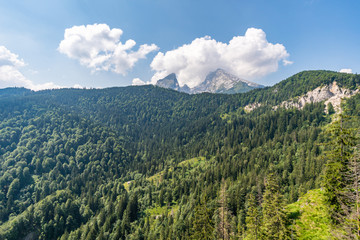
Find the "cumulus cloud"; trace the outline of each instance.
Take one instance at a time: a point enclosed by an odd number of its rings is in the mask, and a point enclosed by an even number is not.
[[[349,74],[353,73],[352,70],[353,69],[342,69],[338,72],[343,73],[349,73]]]
[[[0,88],[20,86],[28,86],[33,83],[25,77],[15,66],[9,65],[1,65],[0,68]]]
[[[160,52],[156,55],[151,64],[151,68],[156,71],[150,82],[154,84],[160,79],[172,73],[176,73],[180,86],[186,84],[190,87],[194,87],[201,83],[209,72],[221,68],[230,73],[249,80],[255,79],[276,71],[281,60],[285,66],[293,63],[287,59],[289,55],[284,46],[278,43],[274,44],[267,41],[265,32],[261,29],[249,28],[246,32],[244,36],[235,36],[227,43],[219,42],[208,36],[197,38],[190,43],[165,53]]]
[[[20,57],[10,51],[4,46],[0,46],[0,66],[13,66],[20,67],[25,66],[25,64],[23,60],[18,58]]]
[[[146,85],[147,83],[143,81],[139,78],[134,78],[132,81],[132,85],[135,86]]]
[[[135,40],[129,39],[124,43],[120,42],[120,38],[123,33],[122,29],[113,28],[112,30],[107,24],[96,24],[92,25],[88,25],[74,26],[65,30],[64,39],[59,43],[58,51],[66,55],[70,58],[78,60],[80,64],[89,68],[93,71],[110,71],[124,75],[132,68],[139,59],[144,59],[150,52],[158,50],[158,47],[154,44],[149,45],[145,44],[140,46],[137,51],[132,50],[136,44]]]
[[[20,68],[26,65],[24,61],[17,55],[13,53],[3,46],[0,46],[0,88],[13,87],[23,87],[35,90],[58,88],[61,87],[51,82],[42,84],[35,84],[30,80],[25,77],[20,71]]]

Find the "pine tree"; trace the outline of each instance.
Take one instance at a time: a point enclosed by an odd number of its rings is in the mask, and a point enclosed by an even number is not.
[[[246,226],[247,230],[246,231],[246,235],[248,239],[259,239],[260,233],[260,228],[261,224],[260,219],[260,213],[257,204],[254,194],[250,194],[249,200],[248,201],[248,205],[246,219]]]
[[[286,225],[287,218],[284,209],[284,201],[274,174],[269,174],[265,180],[265,191],[263,197],[262,210],[263,214],[262,235],[262,239],[289,239],[288,231]]]

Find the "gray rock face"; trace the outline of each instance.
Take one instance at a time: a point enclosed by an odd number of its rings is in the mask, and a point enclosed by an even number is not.
[[[325,112],[327,112],[327,107],[328,103],[332,104],[336,112],[341,112],[341,103],[343,99],[348,98],[360,92],[359,89],[353,91],[349,89],[339,87],[336,81],[328,85],[315,88],[314,90],[310,91],[303,95],[283,102],[279,105],[273,107],[273,111],[280,107],[288,109],[291,108],[296,108],[301,109],[308,103],[313,103],[320,102],[324,101],[325,107]],[[245,111],[249,112],[261,106],[263,104],[255,102],[244,107]]]
[[[350,97],[358,92],[358,90],[354,91],[348,90],[350,89],[340,88],[335,81],[331,84],[327,85],[328,86],[319,87],[292,101],[287,101],[282,103],[281,106],[287,108],[295,107],[300,109],[304,107],[306,103],[326,101],[325,102],[325,103],[327,107],[327,103],[331,102],[335,109],[335,110],[339,110],[340,109],[341,99]]]
[[[204,82],[192,89],[192,93],[208,92],[215,93],[237,93],[246,92],[251,90],[255,88],[259,88],[264,86],[242,79],[237,77],[233,75],[228,73],[221,69],[217,69],[217,70],[208,74]]]
[[[190,93],[191,91],[191,90],[186,84],[182,87],[180,87],[180,86],[177,79],[175,74],[173,73],[164,78],[157,81],[156,85],[160,87],[167,88],[182,92]]]
[[[155,85],[166,88],[170,88],[179,91],[189,93],[200,93],[204,92],[217,93],[240,93],[249,91],[255,88],[259,88],[263,87],[263,86],[237,77],[233,75],[228,73],[221,69],[217,69],[216,71],[209,73],[203,82],[194,88],[190,88],[186,85],[180,87],[177,79],[175,74],[171,74],[164,78],[159,80]]]
[[[160,87],[167,88],[169,88],[180,91],[179,90],[179,84],[175,74],[173,73],[166,77],[157,81],[156,85]]]
[[[335,81],[333,83],[326,86],[319,87],[297,98],[293,99],[289,101],[285,101],[280,104],[280,106],[275,106],[274,109],[276,109],[279,107],[290,108],[294,108],[302,109],[307,103],[316,102],[320,102],[324,101],[325,107],[325,112],[327,112],[327,104],[330,103],[332,104],[336,112],[341,112],[341,101],[346,98],[348,98],[359,92],[358,89],[354,91],[344,88],[340,88]]]
[[[194,88],[194,91],[199,92],[216,92],[220,90],[227,90],[233,87],[236,83],[240,81],[240,79],[234,76],[227,73],[223,70],[221,69],[217,69],[216,71],[209,73],[205,79],[205,81],[201,83],[201,84]]]

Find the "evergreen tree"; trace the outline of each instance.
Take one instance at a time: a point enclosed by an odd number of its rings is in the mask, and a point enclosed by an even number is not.
[[[274,174],[269,174],[265,179],[265,191],[263,197],[262,209],[263,214],[262,235],[262,239],[289,239],[289,236],[286,224],[287,218],[284,209],[284,202],[282,194],[280,192],[279,186],[276,178]]]
[[[211,211],[207,206],[206,204],[207,200],[206,195],[204,195],[201,200],[200,204],[197,205],[194,210],[194,215],[192,223],[193,223],[192,234],[192,238],[195,239],[213,239],[213,232],[214,228],[212,220],[212,215]]]
[[[248,204],[246,220],[246,226],[247,230],[246,231],[246,235],[247,239],[259,239],[260,235],[260,231],[261,221],[260,217],[261,217],[256,200],[254,194],[250,194],[250,196],[248,200]]]
[[[327,110],[329,115],[331,115],[335,113],[335,110],[331,102],[329,102],[327,106]]]
[[[216,210],[215,217],[216,228],[215,230],[216,238],[219,239],[226,240],[230,239],[231,235],[232,235],[231,228],[231,221],[232,217],[230,212],[228,209],[227,205],[226,184],[224,177],[222,180],[219,198],[218,201],[218,209]]]
[[[344,126],[349,117],[341,113],[338,118],[331,126],[328,132],[330,133],[331,139],[329,143],[328,143],[330,150],[326,152],[327,162],[323,179],[323,185],[325,192],[326,200],[329,207],[329,213],[335,225],[338,224],[344,223],[345,216],[347,211],[347,207],[349,204],[349,199],[346,195],[346,188],[351,181],[346,176],[349,171],[349,165],[352,154],[352,149],[354,145],[354,138],[352,132]]]
[[[346,232],[345,236],[346,236],[350,239],[360,239],[360,153],[357,147],[355,153],[351,158],[349,164],[348,171],[345,176],[346,181],[347,180],[348,184],[345,189],[344,196],[347,200],[347,204],[343,206],[344,211],[345,215],[345,220],[342,225]]]
[[[331,150],[327,152],[328,162],[326,166],[325,173],[323,181],[329,212],[334,224],[333,231],[334,236],[343,239],[360,239],[360,198],[359,194],[360,166],[359,155],[357,151],[354,152],[356,140],[356,137],[354,136],[355,130],[348,127],[350,118],[343,113],[339,115],[338,120],[333,123],[330,129],[331,139]]]

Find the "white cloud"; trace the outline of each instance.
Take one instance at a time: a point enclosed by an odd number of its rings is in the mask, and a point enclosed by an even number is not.
[[[1,65],[0,68],[0,88],[11,87],[16,87],[14,86],[21,87],[28,86],[32,84],[32,82],[25,77],[15,66],[7,65]]]
[[[66,87],[64,86],[60,86],[52,82],[46,82],[48,83],[40,84],[33,84],[33,83],[28,86],[24,86],[31,89],[33,90],[36,91],[47,89],[58,89]]]
[[[285,66],[293,63],[286,59],[290,56],[282,44],[272,44],[267,41],[265,32],[261,29],[249,28],[246,32],[244,36],[236,36],[227,43],[219,42],[207,36],[193,40],[190,44],[186,44],[178,48],[165,53],[159,52],[153,60],[151,64],[152,69],[156,71],[150,82],[154,84],[160,79],[172,73],[176,73],[180,86],[186,84],[191,88],[201,83],[209,72],[221,68],[230,73],[249,80],[261,77],[273,72],[277,71],[279,62],[282,60]]]
[[[351,74],[352,73],[352,69],[342,69],[338,72],[343,73],[347,73]]]
[[[20,57],[19,56],[11,52],[4,46],[0,46],[0,66],[13,66],[20,67],[25,66],[25,64],[23,60],[18,58]]]
[[[134,78],[132,81],[132,85],[135,86],[145,85],[148,83],[146,83],[139,78]]]
[[[283,60],[283,65],[285,66],[290,65],[294,63],[293,61],[290,61],[286,59]]]
[[[65,30],[64,39],[59,43],[58,51],[66,55],[70,58],[78,60],[80,64],[89,68],[93,71],[110,71],[124,75],[132,68],[139,59],[144,59],[150,52],[158,50],[158,48],[155,44],[147,45],[148,44],[141,45],[137,51],[132,50],[136,44],[135,40],[129,39],[124,44],[120,42],[120,38],[123,32],[121,29],[113,28],[112,30],[107,24],[96,24],[92,25],[74,26]]]
[[[74,83],[73,88],[80,89],[85,88],[79,84],[75,84]]]
[[[0,46],[0,88],[13,87],[23,87],[28,88],[34,90],[40,90],[45,89],[60,88],[60,86],[53,84],[55,83],[50,82],[42,84],[35,84],[30,80],[25,77],[18,69],[26,65],[22,59],[19,59],[19,56],[13,53],[3,46]]]

